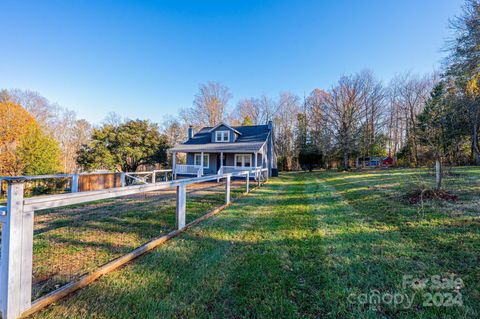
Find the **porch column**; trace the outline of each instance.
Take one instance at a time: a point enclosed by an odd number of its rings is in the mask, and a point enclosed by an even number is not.
[[[255,179],[259,178],[258,177],[257,168],[257,154],[259,153],[255,152],[254,155],[254,159],[255,175]]]
[[[266,151],[264,155],[262,155],[262,159],[263,157],[265,158],[264,162],[265,164],[265,168],[267,168],[268,169],[265,175],[266,175],[265,178],[267,181],[269,176],[269,172],[270,170],[268,168],[269,164],[268,166],[268,155]]]
[[[220,166],[217,171],[217,175],[223,175],[223,152],[221,152],[219,156],[220,156]],[[221,182],[220,181],[220,178],[217,178],[217,183]]]
[[[201,164],[200,162],[201,168],[201,176],[205,175],[204,174],[204,152],[201,152]]]
[[[220,156],[220,168],[222,169],[221,173],[222,172],[223,175],[223,151],[222,153],[221,151]]]
[[[172,176],[175,181],[176,178],[176,171],[175,173],[176,167],[176,152],[173,152],[172,155]]]

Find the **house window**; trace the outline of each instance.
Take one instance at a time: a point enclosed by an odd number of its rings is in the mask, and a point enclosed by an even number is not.
[[[235,167],[251,167],[252,159],[252,155],[250,154],[235,154]]]
[[[230,131],[216,131],[215,134],[215,141],[218,142],[229,142],[230,138]]]
[[[194,165],[196,166],[200,166],[201,164],[201,155],[202,154],[198,153],[194,155]],[[204,158],[203,165],[204,168],[209,168],[209,154],[204,154]]]

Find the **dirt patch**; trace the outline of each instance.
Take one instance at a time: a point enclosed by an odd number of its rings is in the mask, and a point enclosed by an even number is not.
[[[425,190],[416,190],[408,193],[403,197],[408,203],[412,204],[416,204],[427,201],[433,200],[437,200],[451,202],[455,202],[458,200],[458,196],[452,194],[445,190],[423,189]]]

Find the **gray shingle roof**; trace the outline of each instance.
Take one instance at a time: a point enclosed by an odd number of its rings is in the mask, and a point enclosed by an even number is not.
[[[233,128],[241,133],[233,143],[211,142],[211,135],[210,131],[213,127],[204,127],[191,138],[184,143],[178,145],[171,149],[171,151],[184,152],[197,152],[201,151],[208,152],[254,152],[259,151],[267,139],[269,132],[268,125],[257,125],[253,126],[233,126]]]

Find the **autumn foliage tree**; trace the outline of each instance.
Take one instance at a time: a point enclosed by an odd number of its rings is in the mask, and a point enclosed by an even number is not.
[[[58,172],[60,165],[60,150],[57,142],[43,132],[41,128],[30,113],[17,104],[7,99],[0,100],[0,175],[6,176],[27,174],[28,175],[45,174]]]

